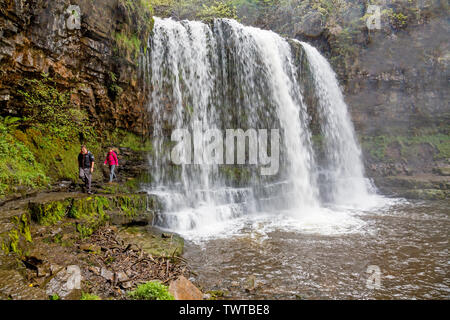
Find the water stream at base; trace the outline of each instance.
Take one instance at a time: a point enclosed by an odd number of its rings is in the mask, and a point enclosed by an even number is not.
[[[414,201],[394,200],[387,207],[361,212],[356,217],[363,222],[358,232],[340,234],[299,232],[287,224],[278,227],[265,220],[247,220],[233,237],[211,239],[200,244],[188,241],[186,245],[184,257],[188,259],[192,268],[198,275],[191,279],[207,290],[223,290],[226,298],[245,299],[450,299],[449,254],[448,231],[450,227],[450,213],[448,209],[448,201]],[[370,277],[377,268],[380,272],[380,285],[375,287]]]

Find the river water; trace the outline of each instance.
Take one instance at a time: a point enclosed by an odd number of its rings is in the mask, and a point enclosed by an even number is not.
[[[207,237],[202,240],[191,239],[186,241],[185,255],[197,275],[194,280],[206,290],[226,290],[229,298],[257,299],[450,299],[450,285],[448,243],[450,224],[448,202],[430,201],[413,202],[404,200],[392,200],[385,208],[352,214],[341,219],[355,218],[355,223],[349,223],[347,230],[338,222],[334,227],[331,222],[324,228],[315,229],[312,223],[308,228],[308,221],[299,222],[305,224],[303,229],[299,226],[288,228],[289,222],[274,222],[275,216],[260,216],[235,221],[222,231],[222,237]],[[380,282],[376,282],[376,273],[379,269]]]

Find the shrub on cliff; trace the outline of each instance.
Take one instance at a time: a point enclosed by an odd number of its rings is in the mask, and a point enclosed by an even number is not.
[[[238,19],[236,6],[233,5],[231,1],[223,2],[216,1],[209,6],[204,4],[203,4],[201,9],[197,15],[198,18],[204,21],[209,22],[216,18],[225,18]]]
[[[67,138],[76,135],[80,132],[85,132],[87,130],[87,114],[72,105],[70,99],[71,91],[60,90],[57,85],[56,81],[47,74],[43,73],[39,79],[24,79],[22,83],[22,90],[18,90],[19,94],[23,97],[24,101],[23,114],[26,118],[25,124],[29,126],[44,126],[55,135],[62,138]]]
[[[5,124],[5,119],[0,117],[0,197],[11,192],[17,192],[27,188],[33,188],[41,186],[49,182],[42,166],[37,162],[33,153],[20,141],[12,134],[15,130],[14,126]]]
[[[140,0],[136,1],[126,0],[119,0],[119,8],[122,12],[126,23],[119,24],[119,29],[113,33],[113,37],[116,42],[117,47],[115,49],[116,55],[120,57],[124,57],[131,62],[137,63],[137,59],[140,53],[141,46],[145,52],[147,48],[147,41],[153,28],[153,8],[150,0]]]

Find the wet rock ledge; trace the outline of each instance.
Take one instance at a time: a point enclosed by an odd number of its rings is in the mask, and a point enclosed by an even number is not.
[[[441,176],[429,174],[419,174],[421,175],[409,176],[402,175],[383,177],[378,177],[374,179],[377,186],[382,193],[399,197],[403,197],[409,199],[440,200],[450,199],[450,181],[448,176],[441,175]]]
[[[182,238],[170,233],[163,233],[151,227],[154,215],[159,209],[159,204],[156,198],[143,193],[127,194],[104,194],[88,195],[77,193],[49,193],[38,195],[32,198],[9,202],[0,207],[0,239],[2,249],[0,255],[0,299],[79,299],[87,294],[92,294],[103,299],[126,299],[128,291],[145,282],[155,280],[168,285],[183,276],[189,276],[189,270],[186,262],[182,257],[184,243]],[[80,285],[71,287],[70,282],[78,278]]]

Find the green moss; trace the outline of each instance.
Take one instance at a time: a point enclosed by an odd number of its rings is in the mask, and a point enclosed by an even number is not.
[[[156,281],[151,281],[153,282],[148,282],[140,285],[134,290],[128,293],[128,298],[135,300],[174,300],[174,298],[168,291],[168,287]]]
[[[432,189],[412,189],[410,190],[406,190],[399,195],[410,199],[438,200],[443,200],[447,199],[450,195],[450,191],[448,190]]]
[[[136,243],[146,252],[154,256],[170,258],[182,255],[184,247],[184,239],[174,234],[168,237],[155,234],[148,230],[142,227],[138,227],[128,227],[121,232],[121,235],[131,243]]]
[[[101,300],[101,298],[99,296],[83,292],[82,291],[82,295],[80,299],[81,300]]]
[[[129,132],[122,132],[122,137],[120,140],[119,146],[131,149],[133,151],[143,151],[152,152],[152,148],[153,148],[151,141],[148,139],[144,139],[141,137],[133,133]]]
[[[19,234],[17,230],[13,229],[8,232],[6,240],[2,241],[2,250],[7,254],[10,252],[18,253],[20,256],[21,252],[19,249]]]
[[[13,220],[20,234],[24,237],[27,242],[32,242],[31,232],[30,227],[29,219],[27,214],[23,214],[19,217],[14,217]]]
[[[129,0],[119,0],[120,4],[125,8],[125,14],[126,24],[119,26],[119,31],[113,34],[113,38],[115,39],[118,50],[116,52],[121,56],[131,60],[136,63],[141,47],[145,53],[147,49],[146,44],[154,25],[153,12],[153,8],[149,0],[139,0],[135,1]]]
[[[146,198],[139,195],[127,195],[123,196],[119,196],[114,198],[115,203],[115,207],[120,208],[121,213],[129,217],[136,217],[140,213],[146,211],[147,205]]]
[[[32,220],[42,225],[46,226],[55,224],[63,218],[66,214],[67,209],[70,203],[70,200],[64,200],[62,201],[54,201],[47,203],[34,203],[30,202],[28,206],[29,211],[31,215]]]
[[[14,128],[10,128],[3,125],[0,117],[0,197],[11,193],[29,189],[38,189],[47,186],[49,182],[64,180],[78,181],[78,165],[76,160],[79,152],[80,143],[78,135],[74,135],[69,138],[63,138],[46,129],[45,126],[38,125],[21,130]],[[85,137],[89,139],[88,148],[93,154],[99,154],[101,147],[99,140],[90,138],[90,131],[87,131]]]
[[[24,213],[23,215],[11,217],[11,221],[14,226],[11,230],[2,236],[2,250],[6,253],[12,252],[17,254],[21,256],[25,255],[26,243],[32,243],[32,238],[28,215]]]
[[[78,198],[69,198],[41,203],[30,202],[28,206],[28,212],[12,217],[11,220],[13,227],[8,231],[1,234],[1,246],[3,251],[7,253],[13,252],[21,256],[25,255],[25,251],[28,242],[32,242],[30,222],[31,220],[41,225],[50,226],[62,221],[61,226],[72,226],[82,239],[88,237],[99,227],[105,224],[111,217],[117,213],[131,219],[147,211],[148,205],[155,206],[152,200],[147,201],[147,196],[143,194],[126,194],[128,195],[106,196],[97,196]],[[63,239],[62,234],[58,234],[53,237],[44,239],[49,243],[53,242],[61,244],[63,246],[72,246],[72,239]],[[76,220],[63,220],[67,218]]]
[[[375,136],[367,136],[362,138],[361,144],[363,149],[367,152],[375,159],[381,161],[389,160],[386,151],[389,145],[393,143],[398,143],[400,147],[401,156],[407,158],[417,155],[420,151],[421,145],[425,143],[430,145],[437,150],[437,152],[434,157],[435,160],[441,160],[450,158],[450,138],[449,134],[438,133],[434,134],[427,134],[412,136],[389,136],[385,135]]]
[[[90,197],[79,199],[75,199],[69,211],[68,216],[75,219],[79,220],[76,224],[76,230],[80,233],[81,239],[90,236],[95,230],[106,222],[109,218],[105,211],[110,208],[110,202],[108,198],[100,196]]]
[[[234,185],[245,185],[249,180],[251,176],[251,173],[249,169],[245,167],[236,165],[221,165],[220,167],[219,165],[219,170],[228,182]]]
[[[30,150],[35,156],[37,160],[46,170],[46,174],[50,177],[52,181],[67,180],[78,181],[78,170],[77,157],[80,151],[80,142],[77,135],[69,139],[63,139],[56,136],[44,133],[43,129],[33,128],[27,130],[25,133],[26,138],[25,143]],[[89,150],[95,155],[99,153],[101,149],[100,143],[96,137],[96,139],[90,138],[91,134],[87,130],[85,137],[89,142],[86,144]]]
[[[94,197],[89,197],[77,199],[74,199],[71,207],[69,211],[68,216],[75,219],[88,219],[94,217],[101,219],[105,219],[105,210],[109,209],[110,205],[109,199],[103,196],[96,196]]]
[[[208,300],[216,300],[224,297],[226,293],[224,291],[220,290],[211,290],[206,293],[210,295],[210,299]]]
[[[94,231],[94,229],[93,228],[81,223],[76,223],[76,230],[80,235],[80,236],[82,239],[91,236]]]
[[[44,167],[25,143],[16,138],[14,134],[15,129],[7,126],[3,123],[3,120],[0,116],[0,197],[13,192],[17,192],[23,189],[32,189],[41,187],[48,183],[49,179],[46,174]]]
[[[401,12],[396,12],[391,8],[387,8],[389,9],[384,10],[381,12],[382,16],[384,15],[388,17],[390,23],[394,28],[399,29],[403,28],[407,26],[408,18],[408,16]]]
[[[77,219],[76,229],[83,238],[89,236],[100,226],[110,219],[110,214],[117,214],[132,218],[138,216],[147,210],[147,200],[145,195],[138,195],[131,194],[127,195],[119,195],[112,197],[98,196],[79,199],[74,200],[68,215],[70,218]]]
[[[113,35],[119,49],[123,52],[124,52],[125,56],[130,59],[133,60],[137,59],[137,58],[139,54],[141,45],[141,41],[137,36],[136,34],[128,35],[126,33],[122,32],[118,32]]]

